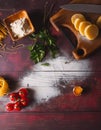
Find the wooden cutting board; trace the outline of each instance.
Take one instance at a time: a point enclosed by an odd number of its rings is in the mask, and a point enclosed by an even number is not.
[[[97,48],[101,47],[101,29],[99,30],[99,34],[97,38],[93,40],[89,40],[83,36],[81,36],[81,34],[77,31],[76,30],[74,27],[74,26],[71,22],[71,18],[73,14],[78,13],[80,13],[84,15],[88,21],[89,21],[94,24],[96,24],[96,21],[97,19],[101,14],[91,13],[78,12],[67,10],[62,9],[60,10],[50,18],[50,21],[53,26],[57,31],[61,31],[60,26],[64,27],[68,29],[73,33],[76,38],[76,42],[77,41],[75,49],[72,51],[73,55],[75,58],[76,59],[80,59],[84,58],[88,55],[95,51]],[[69,3],[80,3],[89,4],[87,3],[94,4],[101,4],[101,1],[99,0],[91,0],[93,1],[88,0],[82,1],[84,0],[74,0]]]

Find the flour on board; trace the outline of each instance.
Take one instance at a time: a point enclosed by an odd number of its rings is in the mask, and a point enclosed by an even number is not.
[[[34,89],[34,97],[36,102],[39,103],[43,103],[43,101],[48,101],[50,99],[58,96],[61,95],[61,91],[59,87],[57,85],[60,80],[60,79],[67,80],[68,83],[68,77],[73,76],[71,77],[82,76],[86,78],[90,75],[91,67],[89,60],[82,60],[78,61],[74,60],[70,62],[69,63],[67,58],[63,56],[60,56],[58,57],[54,59],[50,59],[45,61],[41,63],[39,63],[33,66],[31,72],[26,74],[21,80],[20,82],[20,86],[28,87],[26,86],[28,85],[33,91]],[[50,64],[49,66],[44,66],[41,64],[46,63],[46,62]],[[88,70],[88,72],[85,72],[85,70]],[[66,87],[64,86],[63,86],[64,88]],[[67,61],[67,65],[66,63]]]

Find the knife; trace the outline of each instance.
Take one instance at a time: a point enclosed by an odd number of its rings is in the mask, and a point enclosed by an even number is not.
[[[93,13],[101,13],[101,5],[91,4],[66,4],[61,6],[60,7],[60,8],[73,11],[80,12]]]

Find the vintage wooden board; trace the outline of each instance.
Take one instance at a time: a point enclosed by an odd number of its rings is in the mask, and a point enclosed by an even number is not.
[[[62,29],[58,29],[62,26],[68,29],[73,33],[75,38],[76,38],[76,46],[74,50],[72,52],[74,56],[76,59],[80,59],[84,58],[88,55],[95,51],[95,50],[101,46],[101,36],[100,31],[98,37],[96,39],[92,40],[90,40],[80,34],[80,32],[76,30],[74,26],[71,21],[71,18],[74,14],[79,13],[83,14],[85,16],[86,20],[87,20],[93,24],[96,24],[96,22],[98,18],[101,14],[91,13],[78,12],[67,10],[62,9],[59,11],[50,18],[50,21],[53,26],[57,31],[61,30]],[[84,3],[83,1],[79,2],[82,3],[86,4],[88,2]],[[100,4],[99,0],[98,3],[96,0],[96,4]],[[74,1],[74,2],[71,3],[78,3]],[[93,3],[92,1],[91,4]]]
[[[55,78],[51,78],[54,82],[55,79],[55,87],[60,89],[61,93],[59,96],[52,98],[45,103],[39,104],[35,104],[34,106],[30,106],[30,110],[29,108],[24,109],[24,111],[16,112],[6,112],[4,108],[5,102],[0,97],[0,120],[1,118],[0,125],[0,129],[5,130],[24,130],[22,129],[28,130],[32,129],[39,130],[61,130],[61,129],[65,130],[69,129],[70,130],[76,130],[80,129],[85,130],[91,130],[100,129],[101,125],[100,120],[101,122],[101,65],[100,56],[101,58],[101,53],[100,49],[91,55],[87,58],[79,61],[75,60],[71,53],[73,48],[71,47],[67,38],[62,32],[58,32],[51,26],[50,30],[51,30],[52,35],[56,37],[58,47],[60,48],[61,55],[67,59],[65,63],[64,60],[60,60],[57,67],[54,63],[53,66],[55,67],[49,68],[45,66],[43,70],[38,66],[39,71],[33,71],[33,75],[36,72],[41,75],[37,81],[41,79],[41,83],[39,81],[39,84],[43,83],[47,83],[43,78],[43,73],[49,75],[47,80],[49,83],[50,79],[49,76],[54,76]],[[15,91],[20,87],[15,85],[28,71],[28,73],[32,72],[32,67],[36,67],[29,57],[30,57],[29,51],[27,49],[28,45],[32,44],[29,38],[25,37],[27,38],[21,40],[16,43],[25,45],[13,51],[8,51],[6,54],[5,51],[1,52],[0,61],[0,75],[4,76],[10,84],[10,87]],[[40,1],[34,0],[22,0],[18,1],[10,0],[6,0],[6,2],[0,0],[0,15],[2,20],[9,15],[21,9],[26,9],[34,24],[36,23],[36,27],[40,27],[40,19],[42,15],[37,15],[41,13],[42,13],[45,1],[41,0]],[[85,91],[83,95],[79,97],[75,97],[72,92],[73,86],[79,84],[83,86]],[[60,10],[59,6],[68,3],[69,1],[62,0],[57,0],[57,2],[52,15],[57,11]],[[9,36],[5,41],[9,50],[13,43]],[[49,0],[48,2],[50,3],[53,1]]]

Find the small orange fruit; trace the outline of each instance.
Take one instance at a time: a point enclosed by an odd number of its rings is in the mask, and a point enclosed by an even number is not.
[[[80,96],[82,93],[83,92],[83,88],[80,86],[75,86],[73,89],[73,94],[76,96]]]

